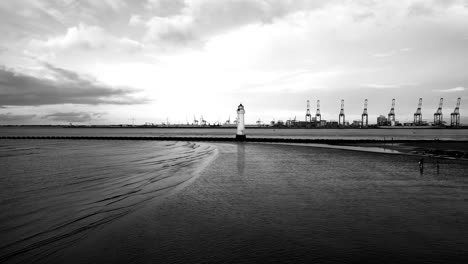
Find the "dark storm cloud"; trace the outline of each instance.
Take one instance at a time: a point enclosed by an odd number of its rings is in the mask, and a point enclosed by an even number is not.
[[[11,113],[7,113],[5,114],[0,114],[0,122],[21,122],[28,121],[37,116],[35,115],[16,115]]]
[[[93,79],[65,69],[59,68],[49,64],[44,64],[45,72],[54,78],[37,77],[25,74],[1,67],[0,68],[0,106],[28,106],[50,105],[57,104],[88,104],[92,105],[101,104],[138,104],[147,102],[147,99],[137,98],[131,95],[137,91],[129,88],[116,88],[100,83]]]
[[[43,116],[42,118],[47,119],[54,121],[75,122],[88,122],[94,119],[99,118],[100,118],[102,114],[98,113],[75,112],[74,112],[60,112],[56,113]]]

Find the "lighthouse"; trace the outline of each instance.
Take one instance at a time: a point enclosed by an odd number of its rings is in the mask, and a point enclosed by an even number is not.
[[[244,140],[246,139],[245,130],[244,116],[245,112],[244,107],[241,103],[238,107],[237,112],[237,128],[236,139],[239,140]]]

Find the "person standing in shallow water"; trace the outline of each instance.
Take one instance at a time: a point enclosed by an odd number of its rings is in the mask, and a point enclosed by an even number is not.
[[[424,165],[424,160],[422,157],[419,162],[419,167],[421,175],[423,173]]]

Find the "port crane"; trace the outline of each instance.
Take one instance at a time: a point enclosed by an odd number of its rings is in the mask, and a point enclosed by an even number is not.
[[[312,122],[312,117],[310,111],[310,102],[311,101],[307,100],[307,108],[305,118],[305,122]]]
[[[256,121],[256,123],[258,126],[262,126],[262,122],[260,118]]]
[[[198,125],[199,121],[197,120],[195,116],[194,115],[193,125]]]
[[[320,100],[317,100],[317,108],[315,118],[317,128],[318,127],[320,126],[321,122],[320,104]]]
[[[422,124],[422,114],[421,110],[422,104],[422,98],[419,98],[418,108],[417,109],[415,113],[414,114],[414,125],[416,125],[417,126]]]
[[[395,123],[395,109],[394,111],[395,105],[395,99],[392,99],[392,104],[391,109],[388,115],[388,121],[390,124],[391,125]]]
[[[443,98],[440,98],[439,105],[439,106],[437,110],[434,114],[434,125],[442,125],[443,117],[442,109],[443,103]]]
[[[200,119],[200,125],[202,126],[206,126],[207,125],[207,121],[203,119],[203,116],[201,116]]]
[[[338,124],[339,126],[341,125],[345,125],[345,121],[344,106],[344,99],[342,99],[341,102],[341,109],[339,115],[339,120]],[[342,118],[342,123],[341,121]]]
[[[365,99],[364,104],[364,108],[361,118],[361,126],[363,127],[367,127],[368,125],[368,110],[367,112],[368,99]]]
[[[460,116],[459,109],[461,101],[461,99],[462,98],[458,97],[456,106],[453,113],[451,113],[451,126],[459,126],[460,124]]]

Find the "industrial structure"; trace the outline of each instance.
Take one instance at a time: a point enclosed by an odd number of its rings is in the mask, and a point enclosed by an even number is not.
[[[368,113],[367,109],[368,99],[365,99],[364,104],[364,108],[363,112],[361,116],[361,126],[363,127],[367,127],[368,125]]]
[[[308,122],[312,122],[312,117],[310,111],[310,102],[311,101],[307,100],[307,108],[305,117],[305,121]]]
[[[421,109],[422,105],[422,98],[419,98],[418,108],[417,109],[415,113],[414,114],[414,125],[417,126],[421,125],[422,123],[422,113]]]
[[[434,125],[438,126],[442,125],[443,119],[442,107],[443,105],[443,98],[440,98],[439,105],[439,106],[435,113],[434,114]]]
[[[341,99],[341,104],[338,121],[327,121],[322,119],[320,107],[320,100],[316,100],[317,104],[316,113],[314,117],[311,115],[310,106],[310,100],[306,101],[307,109],[306,107],[305,121],[296,120],[296,117],[290,118],[284,122],[280,120],[271,122],[271,124],[265,126],[300,128],[310,128],[314,127],[321,128],[352,127],[358,127],[362,128],[379,126],[427,126],[432,124],[434,126],[440,126],[444,125],[442,113],[443,98],[440,98],[439,106],[434,116],[434,122],[430,123],[422,119],[422,98],[419,98],[417,110],[414,113],[414,121],[402,123],[396,120],[395,107],[396,99],[393,98],[390,110],[387,116],[383,115],[377,116],[377,125],[369,125],[368,99],[364,99],[364,105],[360,120],[353,120],[353,123],[346,122],[344,107],[344,99]],[[455,127],[460,126],[460,114],[459,110],[461,98],[458,98],[455,109],[451,115],[451,122],[450,126]],[[262,126],[258,120],[257,122],[257,126]]]
[[[237,118],[232,121],[230,117],[222,124],[219,120],[213,123],[207,122],[201,114],[198,120],[194,115],[191,125],[187,119],[185,124],[170,124],[168,118],[159,125],[147,122],[144,126],[181,127],[237,127],[237,138],[245,138],[245,127],[274,127],[305,128],[331,128],[346,127],[358,128],[395,126],[418,126],[422,127],[431,126],[444,127],[449,125],[443,121],[443,98],[440,98],[439,104],[434,116],[433,123],[422,119],[422,102],[423,98],[419,98],[417,109],[414,113],[414,117],[413,122],[407,121],[403,123],[399,123],[395,117],[395,105],[396,99],[393,97],[391,108],[388,115],[378,115],[376,124],[369,124],[368,99],[364,99],[364,104],[360,119],[353,120],[352,122],[346,122],[344,108],[344,99],[341,99],[341,104],[338,121],[334,120],[327,121],[322,118],[320,100],[316,100],[316,111],[315,116],[312,116],[310,106],[310,100],[306,100],[306,112],[304,121],[292,117],[285,121],[280,120],[268,122],[263,122],[259,118],[255,123],[257,124],[247,125],[245,123],[244,116],[245,110],[242,104],[239,105],[237,112]],[[451,114],[450,127],[461,127],[460,107],[461,99],[459,96],[454,110]]]
[[[377,117],[377,125],[380,126],[384,126],[388,125],[388,119],[383,115],[379,115],[381,116]]]
[[[462,98],[458,97],[456,107],[455,106],[454,112],[451,113],[451,126],[456,126],[454,127],[460,126],[460,115],[459,110],[461,99]]]
[[[343,126],[345,125],[345,121],[344,106],[344,99],[342,99],[341,102],[341,109],[339,115],[339,119],[338,124],[339,126],[343,125]],[[341,121],[342,118],[342,123]]]
[[[316,125],[317,127],[321,126],[321,123],[322,119],[321,121],[320,105],[320,100],[317,100],[317,106],[315,118]]]
[[[392,99],[392,104],[391,109],[388,115],[388,121],[389,125],[394,126],[396,124],[395,121],[395,109],[394,111],[395,105],[395,99]]]

